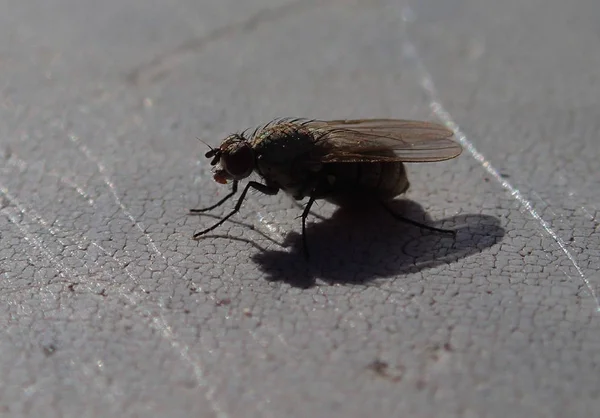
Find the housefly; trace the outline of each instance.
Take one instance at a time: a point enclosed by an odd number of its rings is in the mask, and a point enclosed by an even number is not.
[[[301,216],[303,247],[307,259],[306,219],[315,200],[323,199],[340,206],[351,204],[357,197],[376,200],[394,218],[425,229],[446,233],[455,232],[425,225],[395,213],[388,204],[391,200],[407,191],[409,183],[403,163],[434,162],[455,158],[463,152],[461,146],[452,140],[453,132],[440,124],[422,121],[389,119],[334,120],[278,119],[258,128],[248,136],[246,132],[231,135],[224,140],[218,148],[213,148],[204,155],[211,160],[215,182],[223,184],[232,181],[232,191],[212,206],[200,209],[190,209],[192,214],[211,210],[221,205],[237,193],[239,182],[256,172],[264,182],[249,181],[244,188],[233,210],[212,226],[193,235],[194,240],[218,227],[239,211],[250,188],[268,195],[275,195],[281,190],[298,200],[309,198]]]

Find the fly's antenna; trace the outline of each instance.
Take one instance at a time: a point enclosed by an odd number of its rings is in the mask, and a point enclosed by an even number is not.
[[[196,137],[197,141],[198,140],[207,146],[210,150],[214,152],[215,149],[210,145],[201,139],[202,138]]]
[[[211,163],[211,165],[215,165],[218,160],[219,156],[220,158],[220,153],[218,148],[215,148],[210,145],[198,137],[196,137],[198,140],[204,144],[210,149],[205,155],[206,158],[211,158],[215,157]]]
[[[215,148],[210,145],[198,137],[197,138],[198,140],[204,144],[210,149],[205,155],[206,158],[212,158],[211,165],[214,165],[219,161],[221,153],[219,148]]]

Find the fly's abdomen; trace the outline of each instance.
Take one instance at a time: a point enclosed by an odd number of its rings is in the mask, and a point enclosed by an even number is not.
[[[331,194],[332,200],[338,201],[346,195],[371,195],[383,199],[391,199],[396,196],[403,193],[408,189],[409,185],[404,165],[400,162],[380,162],[360,163],[340,163],[328,164],[328,180],[331,187]]]

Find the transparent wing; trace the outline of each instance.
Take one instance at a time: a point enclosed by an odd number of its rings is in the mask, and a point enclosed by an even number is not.
[[[362,119],[354,120],[310,121],[304,125],[314,131],[319,147],[323,154],[318,157],[320,161],[325,163],[342,162],[431,162],[447,160],[454,158],[461,154],[462,150],[461,146],[452,140],[453,132],[442,125],[436,123],[410,120],[386,119]]]

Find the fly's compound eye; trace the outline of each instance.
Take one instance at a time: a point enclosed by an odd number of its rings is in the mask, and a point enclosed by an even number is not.
[[[254,168],[254,152],[248,144],[241,142],[232,147],[221,155],[221,160],[220,160],[222,168],[236,180],[242,179],[249,176]]]

